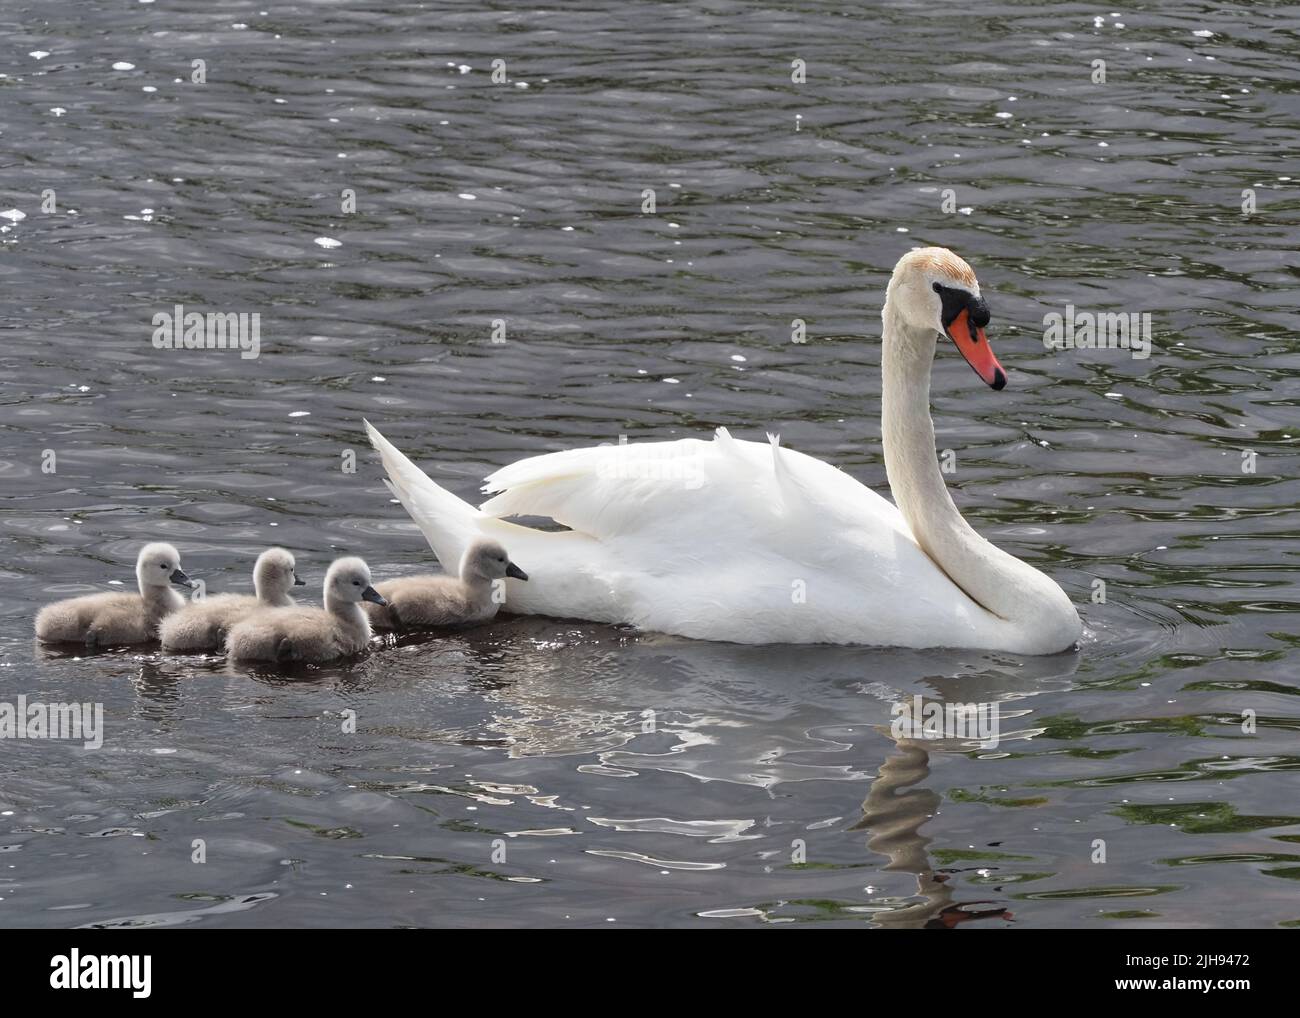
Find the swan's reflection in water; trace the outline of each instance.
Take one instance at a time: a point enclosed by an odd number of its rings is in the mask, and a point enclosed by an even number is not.
[[[875,921],[884,926],[920,927],[952,904],[952,889],[934,873],[926,849],[931,840],[920,833],[920,828],[940,809],[941,797],[929,787],[915,787],[929,776],[929,749],[919,740],[899,740],[894,751],[882,763],[863,803],[861,819],[847,829],[869,831],[866,848],[889,859],[883,870],[915,874],[920,902],[875,915]]]
[[[941,809],[942,795],[921,784],[929,777],[931,751],[964,752],[971,748],[952,739],[928,740],[896,737],[894,748],[882,763],[863,802],[861,818],[847,830],[869,832],[865,847],[889,860],[882,870],[908,872],[916,877],[918,902],[874,914],[874,924],[889,928],[954,928],[961,923],[979,919],[1012,919],[1011,913],[995,902],[957,902],[947,875],[937,873],[927,850],[930,840],[920,830]],[[1001,717],[1009,716],[1003,704],[1023,699],[1073,673],[1080,663],[1077,653],[1022,661],[1021,683],[964,685],[954,680],[934,682],[938,698],[929,701],[941,704],[969,703],[974,696],[996,697]],[[1028,739],[1039,733],[1034,729],[1000,734],[1002,739]],[[1012,711],[1011,716],[1022,716],[1029,711]]]
[[[912,787],[929,777],[930,747],[917,739],[898,740],[895,751],[885,759],[862,805],[862,818],[847,829],[869,831],[866,848],[889,859],[883,870],[911,873],[916,877],[918,902],[875,913],[873,923],[886,928],[952,928],[965,921],[987,918],[1010,919],[1012,914],[994,903],[957,902],[946,876],[936,873],[926,849],[930,841],[919,829],[939,810],[943,798],[929,787]]]

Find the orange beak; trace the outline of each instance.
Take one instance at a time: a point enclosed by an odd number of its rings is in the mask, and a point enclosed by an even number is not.
[[[985,383],[995,390],[1000,390],[1006,385],[1006,374],[990,348],[983,328],[975,326],[971,321],[969,309],[962,309],[948,326],[946,332],[965,359]]]

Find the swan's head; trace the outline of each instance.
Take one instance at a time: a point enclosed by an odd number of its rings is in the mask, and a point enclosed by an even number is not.
[[[528,577],[526,573],[509,560],[508,554],[501,544],[493,540],[481,539],[471,543],[464,554],[460,566],[460,578],[468,583],[478,579],[489,581],[506,577],[510,577],[526,581]]]
[[[136,572],[139,587],[165,587],[173,583],[189,588],[194,585],[181,569],[179,552],[172,545],[160,542],[148,544],[141,549],[137,559]]]
[[[274,547],[263,552],[256,561],[254,569],[254,588],[259,599],[265,601],[275,601],[288,595],[293,586],[305,585],[305,581],[297,576],[295,557],[283,548]]]
[[[335,560],[331,565],[326,575],[324,589],[326,599],[346,603],[358,603],[364,600],[383,606],[389,604],[371,585],[371,573],[366,563],[358,557],[346,557]]]
[[[924,332],[928,331],[947,336],[983,381],[996,390],[1003,389],[1007,376],[990,348],[984,331],[991,316],[980,294],[979,284],[972,269],[964,260],[945,248],[931,247],[914,249],[900,259],[895,268],[888,288],[887,305],[897,312],[912,329]]]

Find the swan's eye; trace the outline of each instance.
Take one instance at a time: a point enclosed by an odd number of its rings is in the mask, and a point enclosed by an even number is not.
[[[941,322],[944,329],[948,328],[961,312],[966,309],[972,299],[970,294],[965,290],[946,286],[936,282],[932,284],[934,291],[941,297]]]
[[[967,311],[973,328],[985,328],[991,319],[986,301],[961,288],[949,287],[934,281],[932,288],[940,297],[942,302],[941,317],[943,328],[947,329],[963,311]],[[978,340],[972,331],[972,342]]]
[[[168,570],[170,568],[169,567],[166,563],[160,565],[160,568],[164,570]]]

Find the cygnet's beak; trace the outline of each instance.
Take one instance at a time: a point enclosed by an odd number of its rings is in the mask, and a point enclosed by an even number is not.
[[[193,588],[194,584],[180,568],[176,568],[170,575],[170,582],[188,588]]]
[[[306,585],[306,581],[297,575],[295,570],[293,585],[296,586],[301,586]]]
[[[390,603],[372,586],[367,586],[362,593],[362,599],[376,604],[380,606],[386,606]]]
[[[528,576],[525,572],[512,562],[508,562],[506,573],[507,577],[515,578],[524,581],[528,581]]]

